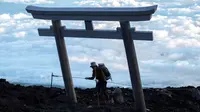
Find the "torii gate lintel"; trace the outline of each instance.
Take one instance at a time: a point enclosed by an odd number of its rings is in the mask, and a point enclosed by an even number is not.
[[[146,7],[130,8],[132,7],[124,8],[49,8],[45,7],[27,6],[26,11],[32,14],[33,18],[37,19],[52,20],[52,25],[49,29],[44,27],[43,29],[39,28],[38,31],[40,36],[55,36],[56,43],[60,62],[63,78],[67,95],[71,102],[72,103],[77,103],[76,95],[74,90],[71,72],[65,44],[64,37],[88,38],[112,39],[123,39],[129,70],[133,92],[133,96],[135,100],[135,108],[137,112],[146,112],[146,108],[144,98],[141,81],[140,76],[137,59],[133,40],[140,40],[153,41],[153,33],[148,31],[136,31],[135,28],[130,28],[130,21],[147,21],[151,19],[152,15],[157,9],[157,5]],[[115,30],[94,30],[93,26],[92,21],[120,21],[120,27]],[[85,29],[68,29],[67,30],[65,26],[61,26],[61,20],[83,20],[85,23]]]
[[[91,29],[93,30],[85,29],[87,30],[81,29],[66,29],[66,27],[65,26],[61,26],[61,31],[64,37],[73,38],[90,38],[107,39],[123,39],[121,35],[121,28],[119,27],[115,30],[95,30]],[[131,28],[130,31],[131,29],[131,36],[133,40],[139,40],[152,41],[153,39],[153,33],[150,31],[135,31],[135,28]],[[55,36],[54,32],[52,28],[39,28],[38,31],[39,32],[39,36]]]

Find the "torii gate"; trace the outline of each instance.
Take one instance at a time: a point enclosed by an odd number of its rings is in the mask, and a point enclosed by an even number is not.
[[[147,21],[151,19],[152,15],[157,9],[157,5],[145,7],[141,7],[133,8],[129,7],[125,8],[85,8],[59,8],[39,7],[30,5],[26,7],[27,12],[32,14],[33,18],[37,19],[52,20],[52,26],[48,29],[38,29],[39,35],[42,36],[55,36],[56,43],[60,62],[62,73],[66,91],[66,94],[72,103],[75,104],[77,103],[77,100],[73,84],[69,61],[67,53],[65,44],[64,37],[68,37],[70,38],[74,37],[79,38],[88,38],[111,39],[123,39],[127,59],[133,92],[133,96],[135,100],[135,106],[137,112],[146,112],[146,108],[144,98],[141,82],[136,53],[134,45],[133,40],[144,40],[153,41],[153,32],[135,31],[135,28],[130,28],[130,24],[129,21]],[[94,30],[93,27],[92,21],[119,21],[121,28],[117,28],[117,30]],[[61,26],[61,20],[81,20],[85,21],[85,29],[66,29],[65,26]]]

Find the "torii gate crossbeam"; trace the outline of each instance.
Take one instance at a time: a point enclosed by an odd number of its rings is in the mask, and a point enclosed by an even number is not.
[[[146,108],[144,98],[141,81],[140,76],[137,59],[134,45],[133,40],[146,40],[150,41],[153,40],[153,32],[136,31],[135,28],[130,28],[130,21],[147,21],[151,19],[152,15],[157,9],[157,5],[153,5],[155,6],[143,7],[133,8],[129,7],[125,8],[108,8],[110,7],[104,8],[51,8],[45,7],[27,6],[26,11],[32,14],[33,18],[37,19],[52,20],[52,26],[48,29],[49,28],[38,29],[39,35],[42,36],[55,36],[56,43],[60,62],[63,78],[67,95],[71,103],[77,103],[76,95],[74,90],[71,72],[67,53],[65,44],[64,37],[89,38],[110,39],[123,39],[127,59],[133,92],[133,96],[135,100],[135,108],[137,112],[146,112]],[[94,30],[93,26],[92,21],[120,21],[120,28],[117,28],[117,30]],[[85,29],[67,29],[61,25],[61,20],[81,20],[85,21]]]

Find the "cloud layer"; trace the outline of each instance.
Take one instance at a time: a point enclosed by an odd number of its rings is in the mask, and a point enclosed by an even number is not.
[[[30,4],[52,4],[55,2],[51,0],[0,0],[0,2],[4,2],[13,3],[17,3]]]
[[[154,31],[154,41],[134,41],[136,49],[137,55],[143,86],[148,87],[156,87],[177,86],[192,85],[196,86],[200,84],[199,70],[200,64],[200,23],[199,6],[200,2],[196,0],[185,0],[180,2],[180,0],[174,0],[170,1],[166,0],[154,0],[150,1],[146,0],[139,0],[135,1],[129,0],[81,0],[73,2],[74,6],[94,7],[92,6],[103,7],[125,7],[150,6],[155,4],[159,5],[158,9],[150,21],[142,22],[131,22],[131,26],[136,28],[136,30],[143,31]],[[14,81],[29,82],[31,77],[32,83],[48,83],[51,72],[55,72],[57,74],[61,74],[60,65],[59,63],[55,41],[53,37],[38,37],[37,28],[47,28],[51,25],[51,21],[37,20],[33,19],[29,14],[16,9],[15,14],[7,13],[1,13],[0,16],[0,69],[2,76]],[[91,71],[88,64],[92,61],[103,62],[108,66],[113,76],[113,80],[116,82],[130,85],[130,80],[123,41],[119,40],[89,39],[66,38],[66,44],[73,76],[85,77],[91,75]],[[95,21],[94,24],[95,29],[115,29],[120,26],[118,22],[100,22]],[[84,28],[83,22],[77,21],[63,21],[63,25],[66,25],[67,28]],[[48,0],[14,0],[13,3],[50,3]],[[73,79],[76,86],[82,86],[86,87],[94,82],[87,82],[84,80],[78,79]],[[63,84],[62,79],[57,78],[55,83],[61,85]],[[59,0],[55,2],[59,5]],[[82,82],[81,84],[76,82]]]

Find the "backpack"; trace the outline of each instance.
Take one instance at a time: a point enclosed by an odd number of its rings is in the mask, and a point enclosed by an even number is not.
[[[99,66],[99,67],[103,72],[106,78],[106,80],[107,80],[111,79],[112,81],[111,75],[107,67],[103,66]]]

